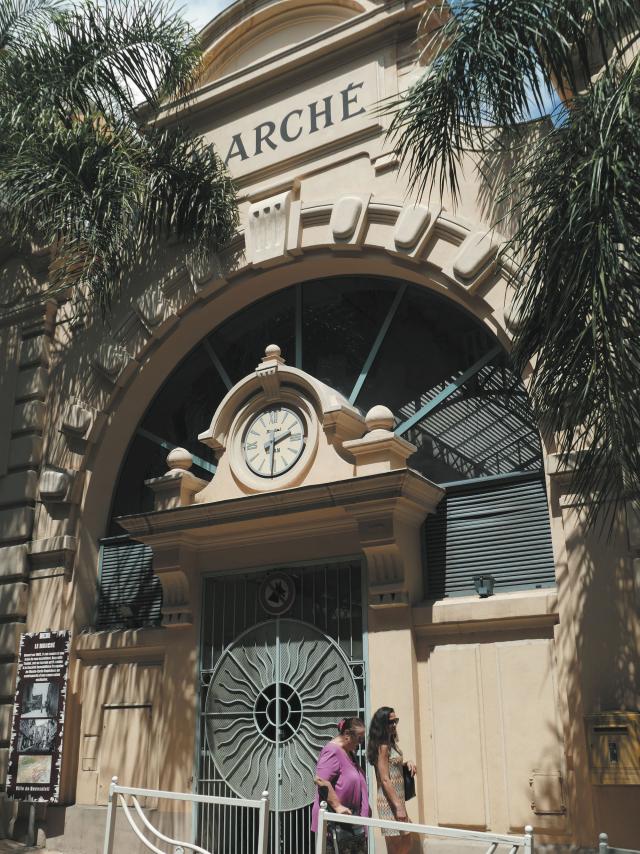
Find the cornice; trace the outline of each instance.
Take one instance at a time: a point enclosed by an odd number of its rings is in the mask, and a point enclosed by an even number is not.
[[[548,631],[560,622],[556,588],[497,594],[487,599],[466,596],[418,604],[412,609],[413,623],[416,635],[436,638],[440,640],[444,637],[501,631],[537,630]]]
[[[385,509],[390,512],[389,502],[396,501],[402,505],[435,506],[445,492],[413,470],[405,469],[327,483],[301,486],[266,494],[256,494],[234,499],[118,518],[119,523],[136,539],[145,541],[149,538],[165,540],[169,536],[173,540],[206,527],[213,529],[250,522],[254,524],[262,519],[276,520],[281,517],[338,510],[353,510],[358,517],[368,504],[373,512]]]
[[[223,105],[223,112],[228,114],[241,105],[232,103],[246,95],[255,103],[256,87],[276,88],[286,85],[286,76],[295,71],[297,81],[301,80],[300,75],[326,71],[371,51],[375,39],[384,32],[386,44],[394,41],[389,29],[420,15],[420,4],[404,0],[393,0],[282,50],[261,60],[204,85],[185,97],[169,103],[157,118],[156,123],[161,124],[173,121],[184,111],[191,118],[203,110],[219,104]]]

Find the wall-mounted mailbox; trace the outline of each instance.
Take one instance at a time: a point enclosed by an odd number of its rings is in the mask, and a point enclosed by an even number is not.
[[[597,785],[640,785],[640,712],[609,711],[586,716],[591,782]]]

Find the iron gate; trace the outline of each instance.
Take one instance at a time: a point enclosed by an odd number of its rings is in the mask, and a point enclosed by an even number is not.
[[[200,794],[257,797],[267,788],[271,795],[270,854],[312,854],[313,838],[310,829],[314,766],[321,747],[336,734],[336,723],[341,717],[365,714],[365,675],[360,562],[354,561],[282,569],[291,590],[292,602],[286,611],[274,616],[264,596],[265,582],[271,573],[256,573],[230,578],[209,578],[204,581],[201,656],[200,745],[198,790]],[[198,844],[218,854],[251,854],[258,834],[254,816],[227,807],[203,806],[198,815]]]

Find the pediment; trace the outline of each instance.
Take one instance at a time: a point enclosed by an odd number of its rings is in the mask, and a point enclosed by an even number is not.
[[[306,2],[302,0],[282,0],[275,2],[251,5],[251,11],[243,15],[242,11],[247,8],[247,3],[237,3],[203,30],[202,37],[204,42],[206,71],[203,82],[208,82],[269,59],[282,51],[316,36],[358,15],[364,10],[364,6],[354,0],[335,0],[331,2]]]

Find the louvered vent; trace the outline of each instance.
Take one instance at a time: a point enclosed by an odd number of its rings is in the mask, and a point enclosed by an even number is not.
[[[449,486],[436,514],[428,517],[425,527],[426,574],[425,587],[427,598],[432,599],[474,593],[473,576],[490,573],[495,579],[495,592],[549,586],[556,583],[548,508],[544,483],[541,474],[529,477]]]
[[[158,578],[154,575],[152,567],[152,549],[148,546],[122,539],[115,541],[104,541],[101,545],[101,566],[97,607],[96,628],[138,628],[144,626],[157,625],[161,622],[162,589]]]

